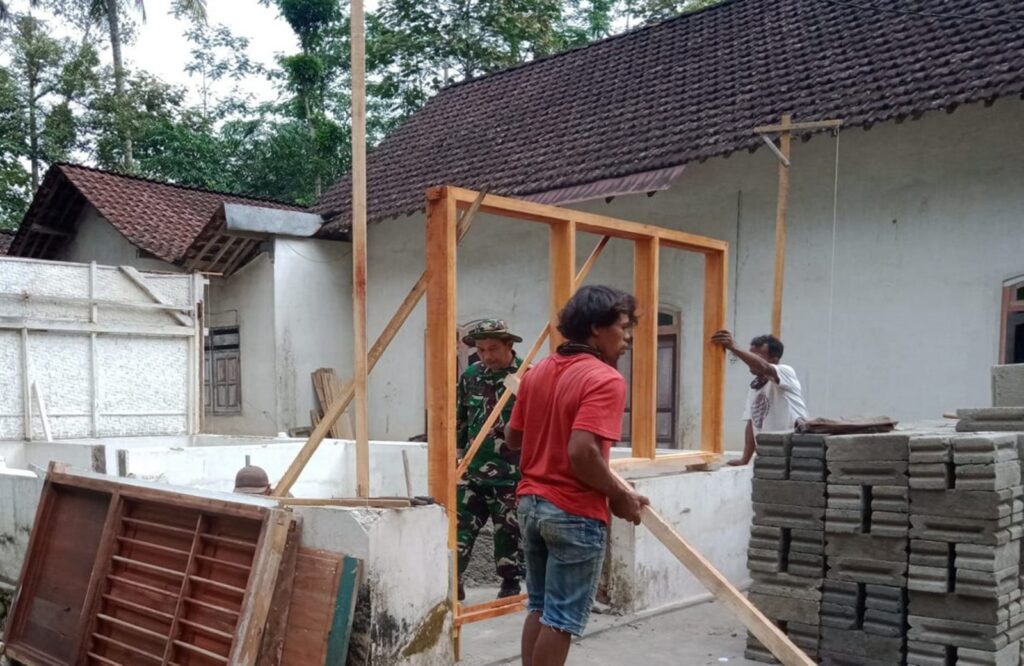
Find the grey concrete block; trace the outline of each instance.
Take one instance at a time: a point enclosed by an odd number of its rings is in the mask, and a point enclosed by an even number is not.
[[[790,573],[774,573],[751,571],[751,577],[753,581],[750,591],[777,596],[789,596],[793,598],[813,600],[821,599],[821,592],[822,578],[811,578],[796,576]]]
[[[991,370],[992,388],[992,404],[997,407],[1010,406],[1024,406],[1024,364],[994,365]]]
[[[770,573],[777,573],[782,571],[783,555],[780,551],[774,549],[770,550],[764,549],[748,548],[747,553],[747,565],[749,570],[754,571],[760,571]]]
[[[865,608],[891,613],[906,614],[907,604],[906,592],[903,588],[877,585],[865,585]]]
[[[950,578],[950,570],[946,567],[934,567],[914,564],[910,564],[908,568],[907,588],[912,591],[934,593],[948,593],[952,588],[952,582]]]
[[[886,433],[884,434],[868,434],[844,435],[828,437],[826,443],[826,460],[830,462],[835,461],[907,461],[909,456],[909,434]]]
[[[901,656],[896,654],[885,659],[878,660],[857,656],[840,653],[821,650],[819,654],[819,664],[822,666],[893,666],[893,664],[902,664]],[[895,659],[898,661],[891,661]]]
[[[788,622],[786,629],[786,633],[794,643],[812,657],[816,656],[819,648],[820,638],[820,625],[816,624],[807,624],[795,622]]]
[[[1000,650],[996,651],[986,651],[963,648],[957,649],[957,666],[1018,666],[1020,662],[1020,640],[1015,640]]]
[[[923,463],[927,464],[946,463],[952,461],[952,446],[948,437],[936,436],[917,436],[911,438],[909,444],[909,461],[911,465]]]
[[[969,420],[959,420],[956,425],[956,431],[961,433],[986,432],[1020,432],[1024,431],[1024,420],[1016,421],[991,421]]]
[[[911,515],[911,538],[919,539],[988,545],[998,545],[1009,542],[1015,535],[1020,533],[1020,525],[1014,524],[1011,517],[995,520],[989,520],[954,517]]]
[[[909,517],[907,513],[899,513],[883,511],[873,511],[871,515],[870,533],[874,535],[890,537],[907,537],[909,534]]]
[[[1008,622],[1010,615],[1010,607],[1012,595],[1008,594],[998,597],[984,598],[966,597],[957,593],[935,593],[910,590],[908,594],[908,614],[916,616],[964,621],[981,624],[1001,625]]]
[[[1021,481],[1021,469],[1018,462],[1003,462],[1005,463],[957,465],[955,469],[955,488],[963,490],[979,490],[996,491],[1020,485]]]
[[[884,486],[881,485],[872,487],[871,492],[871,510],[888,512],[907,513],[909,509],[909,489],[907,485],[897,486]]]
[[[791,434],[787,433],[761,433],[756,436],[756,449],[758,456],[769,457],[784,457],[788,458],[790,454],[790,444]]]
[[[907,485],[908,462],[839,461],[828,461],[829,482],[839,484],[857,484],[873,486],[880,485],[888,485],[892,486]]]
[[[952,443],[954,452],[953,457],[955,465],[974,464],[990,464],[1018,460],[1017,439],[1015,435],[999,435],[991,434],[984,436],[964,436],[953,438]]]
[[[865,524],[863,512],[858,510],[846,510],[827,508],[825,512],[825,524],[824,531],[828,534],[859,534],[864,533]]]
[[[1024,406],[1002,406],[1000,407],[991,407],[960,409],[956,410],[956,415],[958,419],[988,420],[1024,420]]]
[[[752,482],[752,501],[757,503],[776,504],[788,504],[800,506],[806,506],[825,507],[825,482],[804,482],[789,480],[773,480],[754,478]]]
[[[957,620],[924,617],[911,614],[908,618],[909,627],[906,639],[991,651],[1000,650],[1009,644],[1010,640],[1005,632],[1008,627],[1008,623],[990,624],[974,623]]]
[[[957,489],[941,490],[925,490],[911,489],[910,494],[911,513],[918,515],[957,516],[969,518],[1000,519],[1009,515],[1013,512],[1013,500],[1021,495],[1021,486],[995,491],[981,491]]]
[[[1008,567],[1018,567],[1021,563],[1021,541],[1017,540],[999,546],[968,544],[955,544],[955,565],[957,569],[994,572],[1002,570]]]
[[[755,455],[754,460],[753,478],[757,479],[782,480],[787,479],[789,474],[789,460],[785,457]]]
[[[849,557],[857,559],[874,559],[898,562],[906,562],[908,558],[908,546],[909,542],[907,538],[894,538],[884,537],[872,534],[850,534],[828,533],[825,549],[827,557]]]
[[[1020,587],[1019,572],[1018,566],[1013,566],[997,572],[991,572],[957,569],[955,576],[956,592],[962,596],[986,598],[996,597],[1007,594]]]
[[[790,551],[787,564],[787,571],[794,575],[808,577],[815,577],[820,578],[824,576],[825,566],[825,558],[823,554],[808,553],[795,551]]]
[[[875,660],[890,666],[901,663],[904,647],[903,637],[897,638],[874,635],[863,631],[837,629],[830,627],[822,626],[821,631],[820,649],[823,655],[827,652],[867,660]],[[846,661],[841,664],[856,664],[865,663],[864,661]]]
[[[909,479],[908,484],[911,489],[924,489],[941,490],[953,487],[955,480],[953,465],[945,463],[909,463]]]
[[[817,624],[820,610],[820,601],[804,600],[760,594],[752,591],[748,595],[749,601],[770,618],[777,621],[796,622],[807,624]]]
[[[941,644],[918,641],[907,641],[907,647],[906,662],[907,666],[948,666],[956,663],[956,649],[951,646],[946,646]]]
[[[751,525],[751,534],[749,544],[750,548],[766,550],[779,550],[782,546],[784,528],[771,526],[759,525]]]
[[[861,511],[865,509],[866,491],[866,486],[860,485],[846,485],[831,483],[827,484],[827,508],[832,509],[851,511]]]
[[[905,634],[905,613],[892,613],[874,609],[866,609],[863,621],[863,629],[866,633],[880,636],[901,637]]]
[[[855,606],[843,605],[822,602],[820,610],[820,625],[839,629],[860,629],[862,620],[859,608]]]
[[[802,552],[822,554],[825,552],[825,534],[823,530],[791,530],[790,535],[790,552]]]
[[[948,569],[954,545],[946,542],[916,539],[910,539],[909,564]]]
[[[789,472],[789,478],[794,481],[822,482],[826,481],[827,471],[824,459],[808,458],[791,458],[789,461],[790,465]]]
[[[839,605],[857,608],[864,606],[864,598],[866,594],[865,585],[860,583],[831,579],[824,579],[822,586],[822,604],[827,603],[831,605]]]
[[[798,529],[817,530],[824,530],[824,515],[825,509],[821,507],[805,507],[790,505],[769,504],[753,503],[754,515],[754,524]]]
[[[837,580],[902,587],[906,587],[906,577],[908,566],[906,562],[888,562],[868,559],[836,558],[829,557],[828,562],[828,569],[826,577]]]
[[[791,449],[790,454],[792,458],[811,458],[824,460],[825,456],[825,447],[826,437],[822,435],[808,434],[793,434],[791,438]]]

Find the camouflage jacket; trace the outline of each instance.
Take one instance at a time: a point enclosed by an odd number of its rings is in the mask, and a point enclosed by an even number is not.
[[[492,372],[481,362],[475,363],[464,372],[458,384],[457,401],[457,446],[462,456],[473,442],[501,394],[506,390],[504,381],[507,376],[515,374],[523,361],[516,355],[512,364],[508,369]],[[520,479],[518,452],[511,451],[505,444],[504,427],[510,418],[515,398],[509,400],[488,436],[471,462],[464,479],[485,485],[515,485]]]

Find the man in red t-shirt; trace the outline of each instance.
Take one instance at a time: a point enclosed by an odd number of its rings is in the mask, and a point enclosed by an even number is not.
[[[626,392],[625,381],[614,365],[630,344],[636,307],[633,296],[606,286],[590,286],[579,289],[559,315],[558,330],[568,341],[524,375],[507,431],[507,446],[521,449],[518,515],[525,561],[529,612],[522,632],[522,657],[524,666],[563,665],[573,637],[583,633],[597,589],[606,543],[610,513],[639,525],[642,507],[649,501],[621,484],[611,471],[608,462],[611,445],[620,438]]]

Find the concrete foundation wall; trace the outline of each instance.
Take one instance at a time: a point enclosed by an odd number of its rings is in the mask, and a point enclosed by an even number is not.
[[[30,473],[14,470],[0,469],[0,584],[14,585],[18,582],[42,488],[43,481]]]

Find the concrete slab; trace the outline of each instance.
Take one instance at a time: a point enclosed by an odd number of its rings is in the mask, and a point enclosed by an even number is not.
[[[752,482],[752,501],[756,503],[777,504],[788,504],[792,505],[821,507],[825,506],[825,482],[804,482],[789,480],[784,481],[755,478]]]
[[[860,485],[849,485],[834,483],[829,483],[827,487],[827,508],[832,509],[848,511],[863,511],[865,502],[865,492],[866,486]]]
[[[956,465],[971,464],[988,464],[1018,460],[1017,439],[1016,435],[996,435],[990,434],[986,436],[965,436],[952,438],[953,452],[953,460]]]
[[[958,620],[931,618],[910,614],[908,618],[909,627],[906,639],[991,651],[1000,650],[1009,644],[1010,640],[1005,633],[1008,627],[1008,623],[988,624],[967,622]]]
[[[913,489],[922,489],[941,490],[953,487],[955,480],[955,474],[951,463],[913,463],[909,463],[909,487]]]
[[[938,593],[943,594],[949,592],[952,588],[949,569],[945,567],[935,567],[916,564],[911,563],[908,567],[907,589],[916,592]]]
[[[908,514],[904,512],[873,511],[871,517],[870,534],[887,537],[904,538],[909,535],[909,525]]]
[[[861,559],[829,557],[827,578],[844,581],[904,587],[906,586],[907,563],[901,562],[887,562],[870,559]]]
[[[879,485],[871,488],[871,510],[887,512],[907,513],[909,506],[909,489],[907,485],[895,486],[889,486]]]
[[[1021,561],[1021,542],[1017,540],[998,546],[990,546],[970,544],[956,544],[955,549],[955,567],[959,569],[994,572],[1013,566],[1019,566]]]
[[[751,571],[752,582],[750,591],[775,596],[784,596],[804,600],[820,600],[822,580],[819,576],[812,578],[796,576],[790,573],[767,573]]]
[[[954,545],[947,542],[918,539],[911,539],[909,561],[911,565],[918,565],[948,569],[950,558]]]
[[[957,432],[1024,432],[1024,420],[1010,421],[992,421],[970,420],[961,420],[957,422],[956,428]]]
[[[911,515],[911,537],[917,539],[988,545],[1000,545],[1020,537],[1014,536],[1020,533],[1020,525],[1015,524],[1011,516],[997,520],[989,520],[955,517]]]
[[[806,434],[793,434],[791,438],[791,449],[790,454],[792,458],[805,458],[824,459],[825,455],[826,437],[822,435]]]
[[[902,588],[869,584],[865,586],[865,608],[883,611],[888,613],[905,614],[907,606],[906,599],[906,591]]]
[[[996,407],[991,407],[964,409],[957,409],[956,414],[959,419],[988,420],[1000,421],[1001,420],[1024,420],[1024,406],[998,406]]]
[[[1019,640],[1015,640],[999,651],[985,651],[962,648],[957,651],[958,666],[1018,666],[1020,662],[1020,647]]]
[[[903,434],[885,433],[887,434],[864,434],[833,436],[828,438],[826,442],[826,460],[830,462],[835,461],[907,461],[909,457],[909,435]]]
[[[864,515],[862,511],[858,510],[851,510],[827,508],[825,511],[825,525],[824,530],[828,535],[837,534],[860,534],[864,533]]]
[[[795,529],[820,530],[824,529],[824,517],[825,509],[821,507],[805,507],[789,505],[753,503],[754,524],[791,528]]]
[[[992,386],[992,404],[997,407],[1006,406],[1024,406],[1024,364],[994,365],[991,370]]]
[[[1013,510],[1013,500],[1020,497],[1022,490],[1020,486],[996,491],[981,491],[957,489],[933,490],[910,489],[910,510],[915,515],[957,516],[968,518],[999,519],[1010,515]]]
[[[821,530],[790,530],[790,552],[824,553],[825,545],[825,533]]]
[[[914,464],[930,464],[952,462],[952,449],[949,437],[937,436],[919,436],[910,438],[909,447],[909,463]]]
[[[791,434],[787,433],[762,433],[756,436],[756,447],[757,455],[765,457],[789,457],[791,448]]]
[[[1009,593],[1014,590],[1019,590],[1020,583],[1018,566],[1015,565],[997,572],[976,571],[964,569],[957,569],[955,574],[956,590],[960,595],[967,597],[992,598]]]
[[[788,458],[780,456],[770,456],[757,454],[754,459],[753,472],[753,477],[757,479],[780,480],[784,480],[788,478],[789,474],[789,462]]]
[[[935,593],[915,591],[908,592],[909,614],[917,616],[966,621],[974,623],[1000,625],[1008,621],[1010,616],[1011,595],[1007,594],[1000,597],[980,598],[968,597],[955,593]]]
[[[904,642],[902,638],[884,637],[857,630],[843,630],[823,626],[821,632],[821,649],[823,658],[826,652],[833,653],[835,659],[841,655],[846,655],[850,657],[859,657],[862,661],[831,662],[847,664],[870,663],[870,660],[891,665],[900,663]],[[827,662],[823,659],[823,664]]]
[[[908,462],[876,462],[855,460],[851,461],[828,461],[829,482],[840,484],[883,485],[898,486],[907,484]]]
[[[851,557],[859,559],[875,559],[888,561],[905,562],[908,557],[908,539],[883,537],[872,534],[841,534],[829,533],[827,539],[825,551],[828,557]]]
[[[749,600],[768,617],[774,621],[796,622],[806,624],[817,624],[820,610],[820,603],[812,600],[802,600],[762,594],[752,591],[748,595]]]

